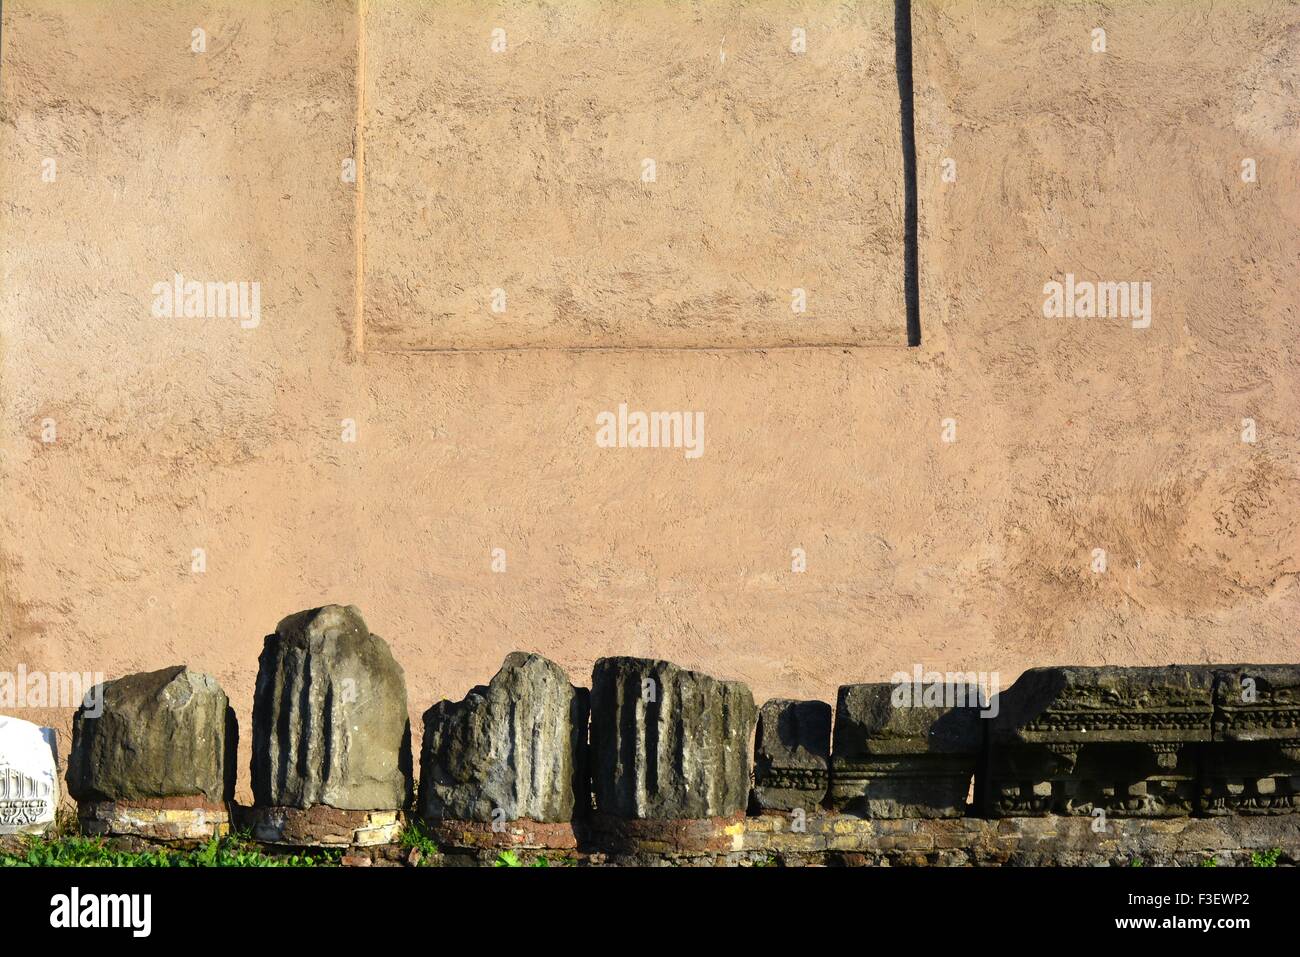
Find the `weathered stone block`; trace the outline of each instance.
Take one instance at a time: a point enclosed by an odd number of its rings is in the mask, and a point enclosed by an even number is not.
[[[670,662],[626,657],[616,657],[597,660],[593,671],[591,745],[593,789],[598,812],[618,818],[670,819],[727,817],[744,811],[748,799],[750,738],[755,726],[756,712],[752,694],[745,685],[681,669]]]
[[[1252,852],[1281,850],[1281,864],[1300,858],[1300,816],[1285,815],[1268,819],[1217,818],[1119,819],[1109,823],[1104,833],[1093,831],[1094,821],[1083,817],[1029,817],[992,821],[976,818],[937,820],[866,820],[833,814],[808,816],[803,832],[790,832],[784,818],[770,816],[748,819],[742,847],[760,859],[773,856],[786,863],[827,863],[855,865],[946,864],[1044,866],[1128,866],[1136,862],[1152,866],[1196,866],[1213,857],[1221,863],[1249,864]]]
[[[751,803],[759,810],[815,809],[824,801],[829,782],[832,707],[825,702],[776,699],[766,703],[759,711],[755,745],[755,781]]]
[[[260,659],[253,708],[252,780],[255,803],[263,807],[307,808],[316,805],[355,810],[385,810],[406,808],[412,793],[410,735],[404,674],[383,639],[371,634],[356,607],[331,605],[287,616],[266,639]]]
[[[73,737],[67,776],[69,793],[80,802],[131,802],[180,797],[200,797],[216,808],[233,797],[237,727],[235,714],[216,679],[181,665],[147,673],[133,674],[102,684],[102,695],[90,709],[84,704],[74,716]]]
[[[742,851],[748,820],[742,811],[723,817],[661,819],[657,818],[625,818],[597,813],[583,830],[583,845],[597,847],[617,861],[636,866],[661,866],[666,863],[706,863],[716,856]]]
[[[247,808],[242,813],[243,824],[250,828],[254,839],[265,843],[309,847],[371,846],[391,843],[401,833],[401,824],[397,810],[370,810],[344,809],[318,804],[305,809],[284,806]]]
[[[962,684],[938,684],[928,698],[914,691],[910,684],[877,683],[841,686],[838,696],[832,757],[830,797],[833,807],[869,818],[938,818],[963,816],[982,743],[979,688]]]
[[[1170,817],[1190,814],[1194,808],[1199,745],[1210,741],[1213,675],[1209,668],[1190,666],[1160,667],[1075,667],[1030,669],[998,699],[999,712],[991,725],[988,767],[983,798],[989,816],[1060,814],[1092,815],[1098,808],[1112,816]]]
[[[0,716],[0,834],[41,833],[54,824],[59,798],[56,733],[52,730],[15,717]]]
[[[487,822],[445,819],[429,821],[427,825],[428,834],[441,853],[445,854],[450,850],[464,850],[509,849],[513,848],[566,851],[578,849],[580,825],[575,826],[572,822],[539,822],[529,819],[517,819],[502,825]]]
[[[1213,743],[1205,748],[1200,810],[1209,815],[1241,814],[1262,815],[1300,811],[1300,665],[1233,665],[1215,669],[1214,694]]]
[[[83,835],[128,835],[167,843],[176,842],[187,843],[204,841],[227,834],[230,828],[230,811],[228,805],[216,805],[201,796],[119,801],[79,801],[78,806],[79,827]]]
[[[425,713],[421,765],[419,811],[425,819],[491,822],[498,808],[507,820],[525,819],[540,822],[565,822],[587,809],[589,789],[585,763],[590,692],[571,685],[565,673],[554,663],[536,654],[511,653],[487,687],[476,687],[460,702],[440,701]]]

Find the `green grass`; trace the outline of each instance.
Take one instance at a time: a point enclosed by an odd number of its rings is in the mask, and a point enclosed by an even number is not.
[[[520,867],[529,866],[535,868],[542,868],[551,867],[552,863],[545,855],[541,855],[534,859],[531,865],[524,865],[513,850],[503,850],[498,855],[492,866],[497,867]],[[558,866],[576,866],[577,862],[575,858],[569,857],[562,857],[557,860]]]
[[[431,866],[439,852],[436,844],[429,833],[425,824],[417,819],[411,819],[402,831],[399,841],[401,847],[408,850],[418,850],[420,854],[418,866]]]
[[[269,855],[243,831],[212,840],[196,848],[186,850],[158,849],[143,851],[128,851],[116,849],[100,837],[87,837],[72,833],[27,838],[20,851],[0,852],[0,867],[291,867],[338,866],[342,850],[332,849],[281,855]],[[400,834],[400,847],[421,852],[419,866],[437,866],[439,851],[426,827],[420,821],[414,821]],[[493,864],[497,867],[529,867],[578,866],[577,858],[570,856],[548,857],[542,854],[525,863],[514,850],[502,850]]]
[[[0,853],[0,867],[304,867],[337,865],[341,852],[331,850],[287,855],[269,855],[253,844],[245,834],[230,834],[190,850],[161,849],[137,852],[117,850],[107,845],[102,838],[71,835],[53,838],[29,837],[20,853]]]
[[[1281,848],[1274,848],[1270,850],[1262,852],[1252,852],[1251,857],[1251,867],[1276,867],[1279,858],[1281,854]]]

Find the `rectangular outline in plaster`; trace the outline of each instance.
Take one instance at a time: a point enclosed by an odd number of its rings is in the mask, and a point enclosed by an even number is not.
[[[904,185],[904,301],[906,320],[906,347],[915,347],[921,344],[919,321],[919,255],[912,63],[911,0],[894,0],[894,19],[896,72],[900,101],[901,143]],[[834,349],[846,351],[900,348],[900,344],[885,342],[833,342],[829,343],[789,343],[746,345],[648,346],[588,345],[527,345],[486,347],[412,346],[369,350],[378,354],[457,354],[547,352],[714,352],[718,353]],[[353,353],[365,355],[364,268],[365,211],[364,142],[366,17],[368,0],[357,0],[357,64],[356,79],[354,233],[355,256]]]
[[[357,32],[356,111],[354,137],[354,176],[354,241],[355,253],[353,350],[358,355],[365,353],[364,300],[364,248],[365,226],[364,191],[365,187],[364,170],[365,47],[365,23],[367,0],[357,0]]]

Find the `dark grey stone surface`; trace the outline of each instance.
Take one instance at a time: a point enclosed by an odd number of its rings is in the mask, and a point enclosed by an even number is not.
[[[121,801],[200,796],[215,804],[233,798],[237,725],[226,695],[215,679],[180,665],[157,671],[130,675],[102,684],[102,704],[95,695],[90,711],[84,704],[74,716],[72,748],[69,757],[67,779],[70,795],[82,801]],[[92,716],[102,706],[102,714]]]
[[[793,810],[797,808],[808,810],[819,806],[825,798],[829,783],[832,708],[827,702],[776,699],[766,702],[759,712],[755,744],[755,780],[751,802],[756,810]]]
[[[383,639],[371,634],[356,607],[329,605],[287,616],[265,640],[259,663],[253,710],[252,781],[256,805],[306,808],[316,805],[353,810],[399,809],[409,805],[412,789],[410,734],[404,674]]]
[[[1204,748],[1200,810],[1209,815],[1269,815],[1300,812],[1300,665],[1231,665],[1215,667],[1213,742]]]
[[[740,682],[722,681],[663,661],[617,656],[598,660],[593,670],[591,748],[593,788],[597,811],[616,817],[666,819],[722,817],[742,813],[746,807],[750,788],[750,741],[757,717],[752,693]]]
[[[964,684],[939,684],[931,696],[913,693],[911,685],[876,683],[841,686],[837,701],[831,775],[831,803],[837,809],[871,818],[937,818],[962,816],[984,738],[978,689]]]
[[[997,817],[1044,814],[1175,817],[1194,812],[1200,747],[1211,740],[1213,672],[1202,666],[1122,667],[1041,667],[1027,671],[999,699],[999,714],[990,727],[989,761],[983,802],[986,813]]]
[[[589,691],[572,686],[559,666],[537,654],[511,653],[488,685],[474,688],[461,702],[440,701],[425,713],[421,765],[419,811],[428,820],[448,819],[489,822],[498,808],[505,820],[526,819],[542,822],[565,822],[587,808],[589,784],[586,774],[586,761]]]

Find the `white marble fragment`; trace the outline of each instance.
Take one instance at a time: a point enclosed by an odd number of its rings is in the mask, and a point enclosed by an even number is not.
[[[0,834],[41,833],[54,823],[60,796],[56,755],[56,731],[17,718],[0,715]]]

